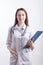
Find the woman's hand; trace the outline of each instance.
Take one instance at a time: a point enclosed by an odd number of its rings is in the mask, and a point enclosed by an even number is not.
[[[30,39],[27,43],[28,47],[29,45],[32,51],[34,49],[34,47],[33,43]]]
[[[8,48],[9,50],[12,55],[15,56],[15,55],[18,56],[17,52],[11,48],[9,46]]]

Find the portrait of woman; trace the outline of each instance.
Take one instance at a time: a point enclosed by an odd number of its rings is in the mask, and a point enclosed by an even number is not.
[[[34,48],[33,42],[31,40],[31,33],[29,25],[28,17],[27,12],[24,8],[18,8],[15,14],[15,20],[14,25],[9,28],[8,32],[7,43],[6,42],[7,46],[7,47],[10,53],[10,65],[31,65],[31,63],[29,59],[29,55],[30,49],[33,50]],[[28,47],[26,47],[27,44]]]

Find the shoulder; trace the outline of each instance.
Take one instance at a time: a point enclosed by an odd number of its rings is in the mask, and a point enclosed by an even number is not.
[[[30,34],[31,38],[34,34],[34,28],[31,26],[27,26],[27,32]]]
[[[14,28],[14,26],[10,26],[8,29],[8,32],[12,32]]]
[[[30,32],[31,32],[31,27],[29,26],[27,26],[27,30],[25,31]]]
[[[32,36],[33,35],[33,31],[32,27],[28,26],[27,27],[26,32]]]

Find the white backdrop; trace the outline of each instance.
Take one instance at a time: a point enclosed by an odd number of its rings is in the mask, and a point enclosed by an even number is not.
[[[38,30],[43,30],[43,0],[17,0],[19,1],[15,0],[0,0],[0,65],[9,65],[10,58],[9,60],[10,54],[7,48],[6,47],[6,41],[8,32],[8,28],[14,24],[14,21],[15,13],[17,9],[18,8],[22,7],[26,9],[28,14],[29,19],[29,23],[32,29],[33,33],[37,31]],[[32,63],[32,65],[43,65],[43,60],[42,62],[43,58],[43,49],[42,51],[43,47],[43,33],[34,44],[35,47],[33,51],[30,51],[30,59]]]

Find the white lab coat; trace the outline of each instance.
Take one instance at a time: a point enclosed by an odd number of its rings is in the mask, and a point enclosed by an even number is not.
[[[31,65],[31,63],[29,59],[29,53],[30,49],[26,48],[23,48],[26,44],[28,40],[32,39],[31,38],[31,34],[29,26],[28,25],[26,31],[25,28],[26,26],[24,23],[23,30],[19,29],[21,30],[18,30],[18,25],[15,26],[14,33],[11,33],[11,28],[9,29],[7,41],[7,46],[11,47],[11,48],[17,52],[18,56],[19,57],[15,56],[14,57],[11,53],[10,60],[10,65]],[[25,29],[25,34],[22,36],[21,35],[24,31]]]

